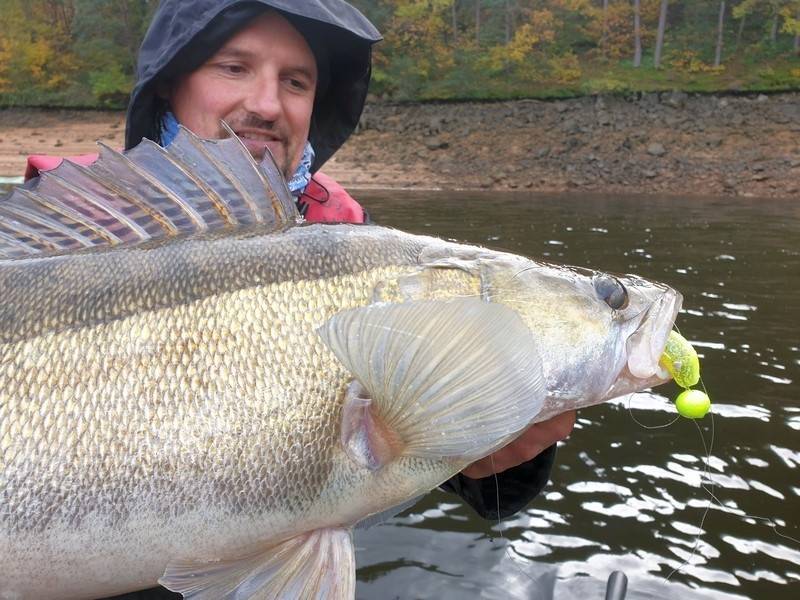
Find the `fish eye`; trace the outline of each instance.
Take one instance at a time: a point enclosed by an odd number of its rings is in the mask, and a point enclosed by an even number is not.
[[[620,280],[615,277],[608,275],[599,275],[594,278],[593,283],[597,295],[613,310],[620,310],[626,308],[629,302],[628,292]]]

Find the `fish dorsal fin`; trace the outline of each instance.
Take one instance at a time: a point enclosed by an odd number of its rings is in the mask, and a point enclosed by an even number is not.
[[[246,148],[227,125],[222,124],[231,137],[220,140],[202,140],[183,127],[167,149],[147,139],[123,154],[100,143],[99,159],[87,168],[65,160],[56,169],[43,173],[34,188],[18,188],[0,201],[0,260],[69,252],[83,248],[115,246],[186,234],[258,225],[266,231],[280,230],[297,222],[299,215],[282,175],[269,151],[260,165],[255,162]]]

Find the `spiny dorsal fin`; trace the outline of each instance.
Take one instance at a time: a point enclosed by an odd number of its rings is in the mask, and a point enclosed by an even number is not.
[[[167,149],[146,139],[128,152],[120,153],[100,143],[100,158],[88,168],[64,160],[56,169],[43,173],[33,189],[18,188],[0,201],[0,259],[15,258],[74,251],[83,248],[122,245],[184,234],[261,224],[267,232],[278,230],[296,223],[299,215],[282,175],[269,151],[260,165],[255,162],[245,147],[228,126],[222,125],[231,137],[221,140],[202,140],[183,127]]]

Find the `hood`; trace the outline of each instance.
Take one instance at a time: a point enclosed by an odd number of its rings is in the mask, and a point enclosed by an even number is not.
[[[157,84],[194,70],[211,57],[231,36],[252,19],[270,7],[279,11],[304,35],[315,54],[323,44],[328,60],[329,78],[315,100],[309,137],[316,154],[312,172],[316,170],[331,157],[353,132],[362,113],[371,72],[371,46],[382,39],[377,29],[355,8],[342,0],[162,0],[142,43],[137,60],[137,82],[131,96],[127,112],[125,145],[128,150],[144,139],[160,140],[160,119],[167,105],[156,93]]]

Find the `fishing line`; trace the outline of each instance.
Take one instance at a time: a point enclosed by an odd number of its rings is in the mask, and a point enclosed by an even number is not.
[[[664,583],[669,582],[671,578],[689,564],[698,554],[703,528],[713,505],[718,506],[724,513],[746,519],[763,522],[767,526],[778,536],[800,545],[800,540],[778,530],[779,526],[773,519],[761,516],[751,515],[739,509],[726,506],[715,493],[716,484],[710,472],[711,460],[715,442],[715,417],[712,409],[710,415],[711,420],[709,430],[710,438],[707,445],[703,430],[697,420],[692,420],[698,432],[704,453],[704,467],[700,473],[700,487],[708,496],[708,502],[705,507],[697,527],[700,531],[695,537],[695,542],[688,557],[686,558],[664,578]],[[680,416],[665,424],[648,426],[640,422],[634,415],[630,406],[630,397],[629,395],[628,411],[633,421],[641,427],[647,430],[660,429],[670,426],[679,420]],[[707,389],[701,376],[699,383],[703,391],[707,394]]]
[[[632,411],[631,400],[634,394],[629,394],[627,400],[627,407],[628,413],[632,420],[638,425],[644,429],[648,430],[652,430],[665,428],[669,427],[675,423],[680,419],[680,415],[678,415],[671,421],[667,423],[658,425],[647,425],[643,423],[637,419]]]
[[[494,462],[493,455],[489,456],[492,467],[495,487],[497,518],[497,525],[499,536],[503,541],[505,546],[505,554],[510,559],[511,563],[518,572],[520,574],[527,578],[530,582],[535,584],[537,582],[529,574],[525,572],[517,562],[517,557],[513,554],[511,552],[512,545],[509,539],[504,536],[501,524],[502,520],[500,516],[500,502],[499,481]]]
[[[714,482],[710,475],[710,464],[715,438],[715,425],[714,412],[711,410],[710,440],[707,446],[703,431],[696,419],[692,421],[698,432],[705,454],[705,463],[704,468],[700,475],[700,488],[709,494],[709,498],[701,517],[698,527],[698,532],[695,538],[695,542],[688,557],[677,567],[672,570],[663,580],[668,583],[673,576],[690,563],[697,554],[705,521],[711,510],[713,494]],[[704,392],[707,394],[707,390],[701,376],[699,382]],[[704,477],[710,483],[710,487],[704,486],[703,481]]]

